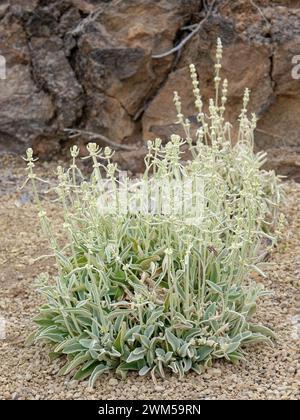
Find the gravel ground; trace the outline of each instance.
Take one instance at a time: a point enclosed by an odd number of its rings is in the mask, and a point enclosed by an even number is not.
[[[24,179],[23,166],[18,158],[2,157],[0,163],[0,279],[1,286],[0,314],[6,323],[6,336],[0,339],[1,370],[0,383],[0,399],[170,399],[300,399],[300,307],[299,288],[300,266],[300,185],[290,182],[285,185],[287,195],[284,209],[288,222],[283,239],[272,256],[266,271],[267,278],[256,278],[274,293],[260,301],[255,319],[277,331],[278,339],[273,348],[261,344],[247,348],[247,362],[234,365],[223,362],[218,363],[201,375],[189,374],[181,380],[170,374],[165,381],[159,379],[155,385],[150,378],[141,378],[131,373],[126,380],[120,380],[112,375],[100,378],[93,390],[89,389],[86,382],[78,383],[67,377],[56,376],[62,361],[49,362],[46,349],[42,344],[29,347],[24,346],[24,340],[34,328],[31,321],[41,300],[35,289],[35,277],[42,271],[47,271],[51,274],[55,274],[55,268],[51,259],[35,262],[34,258],[47,253],[47,244],[40,232],[35,209],[26,190],[21,193],[16,190],[16,185],[21,185]],[[55,206],[49,202],[46,206],[50,216],[55,220],[59,232],[60,220],[57,216]],[[40,168],[41,173],[50,177],[54,170],[55,164],[42,164]]]

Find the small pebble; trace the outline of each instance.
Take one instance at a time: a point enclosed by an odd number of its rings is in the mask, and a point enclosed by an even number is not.
[[[109,385],[112,386],[116,386],[120,383],[119,382],[116,378],[110,378],[108,382]]]
[[[221,369],[215,368],[211,368],[209,371],[209,373],[213,376],[221,376],[222,374],[222,373]]]

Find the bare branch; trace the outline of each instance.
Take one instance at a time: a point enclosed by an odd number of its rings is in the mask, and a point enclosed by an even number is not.
[[[250,0],[250,2],[252,5],[253,6],[257,9],[260,14],[266,22],[268,24],[270,24],[269,20],[268,20],[263,12],[259,6],[252,0]]]
[[[69,33],[73,35],[77,35],[83,32],[84,28],[90,23],[96,20],[100,14],[102,10],[102,7],[98,7],[93,11],[85,18],[72,30],[67,33]]]
[[[198,33],[206,21],[207,21],[213,10],[216,0],[213,0],[210,5],[209,9],[204,19],[200,22],[199,23],[193,31],[176,46],[173,48],[163,53],[159,54],[152,55],[152,58],[157,59],[165,57],[178,51],[197,33]]]
[[[185,30],[189,30],[191,31],[197,27],[199,25],[197,24],[190,24],[192,25],[188,25],[181,27],[182,32],[183,31]]]
[[[72,138],[80,136],[87,136],[91,139],[89,140],[98,139],[102,141],[106,144],[116,149],[124,150],[129,151],[135,151],[139,149],[139,148],[134,147],[114,142],[106,137],[106,136],[92,132],[78,129],[64,129],[64,131],[68,133],[70,138]]]
[[[255,131],[268,135],[268,136],[280,139],[282,139],[282,136],[271,133],[266,131],[262,129],[256,128],[256,130]]]
[[[262,129],[256,128],[255,131],[259,133],[261,133],[268,136],[272,138],[275,138],[280,139],[284,146],[288,146],[287,145],[286,139],[283,136],[277,135],[273,133],[271,133]]]

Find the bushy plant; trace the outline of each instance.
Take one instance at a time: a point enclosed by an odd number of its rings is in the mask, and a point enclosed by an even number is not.
[[[64,213],[64,225],[67,235],[67,246],[62,249],[58,246],[37,191],[32,149],[27,152],[28,177],[32,182],[42,227],[49,238],[59,270],[54,283],[43,275],[39,290],[46,299],[34,321],[39,327],[30,338],[34,341],[42,340],[52,343],[52,356],[66,355],[66,363],[61,370],[62,374],[74,373],[76,379],[90,378],[91,386],[100,374],[112,370],[123,376],[133,369],[141,374],[164,375],[168,369],[182,376],[190,370],[201,372],[204,366],[210,366],[214,359],[224,358],[233,363],[244,358],[243,348],[246,344],[263,341],[270,343],[274,333],[266,327],[250,322],[258,298],[266,293],[261,286],[250,280],[249,272],[259,269],[261,243],[266,237],[271,247],[276,237],[280,191],[275,174],[261,170],[265,157],[264,153],[253,154],[253,141],[256,119],[254,114],[249,120],[247,113],[249,91],[245,90],[237,139],[231,139],[231,125],[223,119],[227,97],[227,81],[220,78],[222,47],[218,40],[215,82],[216,97],[209,102],[208,113],[204,112],[195,66],[190,67],[199,127],[196,138],[192,138],[189,121],[182,115],[180,99],[176,92],[174,99],[179,121],[185,128],[185,140],[174,134],[164,146],[160,139],[148,143],[148,153],[145,159],[146,171],[132,187],[127,177],[121,177],[118,168],[112,161],[112,153],[109,148],[101,149],[92,142],[87,147],[94,171],[89,181],[85,181],[76,163],[78,152],[76,145],[71,149],[72,161],[68,171],[58,168],[58,183],[56,190]],[[149,192],[155,186],[155,206],[149,210]],[[174,185],[166,207],[165,185]],[[190,160],[183,163],[183,149],[188,145]],[[132,199],[139,203],[139,208],[130,205]],[[182,197],[188,189],[187,201]]]

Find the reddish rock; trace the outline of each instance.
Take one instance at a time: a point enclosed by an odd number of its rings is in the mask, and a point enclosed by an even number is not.
[[[115,0],[107,1],[85,0],[16,0],[2,2],[0,6],[0,52],[7,60],[7,80],[0,80],[0,149],[21,152],[29,145],[33,145],[44,157],[50,158],[69,145],[64,128],[75,128],[98,132],[118,143],[136,143],[139,150],[142,142],[158,136],[165,140],[174,132],[181,134],[173,104],[173,90],[178,91],[182,98],[184,114],[190,118],[193,129],[197,128],[188,67],[191,62],[197,66],[203,98],[213,95],[213,68],[216,39],[219,35],[224,43],[223,76],[229,79],[229,97],[227,118],[233,121],[238,115],[245,86],[252,91],[250,110],[258,113],[259,121],[256,137],[256,148],[270,150],[270,165],[291,176],[298,177],[300,81],[292,78],[293,56],[300,55],[299,1],[269,0],[217,2],[218,10],[212,13],[201,29],[184,47],[179,54],[172,54],[162,58],[152,58],[174,47],[189,33],[188,29],[182,30],[183,26],[197,23],[205,17],[202,0],[160,0]],[[139,171],[142,153],[117,152],[123,165]],[[82,145],[89,139],[82,136],[77,141]]]
[[[0,48],[1,54],[6,58],[6,80],[0,80],[0,150],[19,151],[29,144],[31,138],[45,130],[55,112],[55,108],[50,96],[36,86],[32,78],[30,52],[28,46],[26,34],[19,20],[12,16],[7,16],[2,20],[0,28]]]

